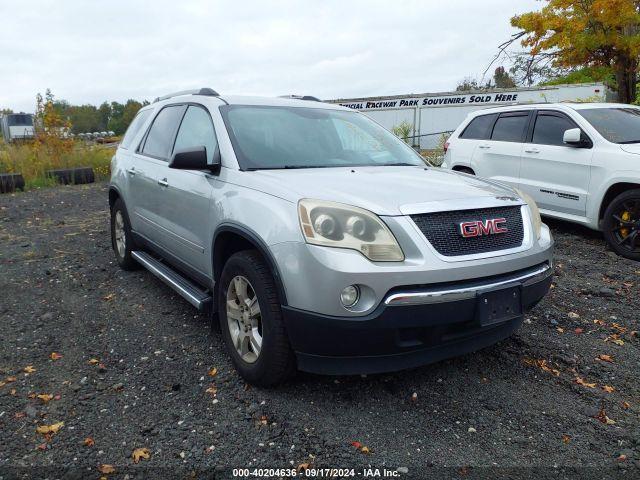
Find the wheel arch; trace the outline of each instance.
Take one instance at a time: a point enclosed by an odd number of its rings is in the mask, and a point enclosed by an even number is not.
[[[108,194],[109,207],[112,208],[118,198],[122,198],[120,192],[116,186],[110,184]]]
[[[606,210],[609,205],[613,199],[622,193],[626,191],[636,189],[640,189],[640,183],[626,182],[617,182],[611,185],[610,185],[604,195],[600,204],[598,216],[598,223],[602,222]]]
[[[212,273],[214,281],[214,298],[217,298],[217,290],[222,270],[227,259],[232,255],[240,251],[252,249],[258,251],[260,255],[264,258],[274,279],[280,300],[282,305],[287,305],[287,300],[283,282],[277,264],[266,243],[261,239],[257,233],[244,226],[233,224],[222,224],[216,230],[213,237],[212,246]]]

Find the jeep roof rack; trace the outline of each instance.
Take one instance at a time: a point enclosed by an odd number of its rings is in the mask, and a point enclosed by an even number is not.
[[[205,86],[204,88],[189,90],[180,91],[168,94],[154,99],[154,103],[160,101],[168,99],[174,97],[184,95],[193,95],[216,96],[220,95],[214,90]]]
[[[308,95],[296,95],[292,94],[290,95],[283,95],[279,96],[279,98],[283,98],[294,99],[310,101],[322,102],[323,101],[314,96]]]

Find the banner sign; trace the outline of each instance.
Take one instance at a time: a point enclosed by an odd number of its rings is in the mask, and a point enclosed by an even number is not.
[[[366,100],[350,102],[337,102],[342,106],[358,110],[362,110],[385,109],[436,106],[460,105],[496,104],[513,103],[518,101],[518,93],[508,93],[466,94],[442,96],[414,97],[410,97],[397,99],[379,100]]]

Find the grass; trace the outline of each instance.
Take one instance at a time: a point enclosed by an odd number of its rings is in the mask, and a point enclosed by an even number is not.
[[[25,189],[41,188],[58,185],[56,180],[47,176],[46,171],[54,169],[61,169],[79,167],[92,167],[97,181],[110,177],[110,161],[115,152],[113,148],[97,145],[86,145],[76,141],[70,151],[57,156],[48,153],[46,149],[36,148],[33,143],[7,144],[0,143],[0,173],[21,173],[25,181]]]

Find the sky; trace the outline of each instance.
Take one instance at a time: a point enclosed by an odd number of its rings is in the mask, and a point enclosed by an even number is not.
[[[221,93],[260,95],[307,94],[326,99],[450,91],[466,76],[479,78],[497,51],[497,46],[515,32],[508,21],[514,14],[541,8],[541,2],[533,0],[437,0],[369,0],[195,1],[121,1],[31,0],[23,2],[0,0],[0,72],[0,107],[32,113],[36,94],[50,88],[56,97],[77,104],[149,99],[177,90],[210,87]]]

